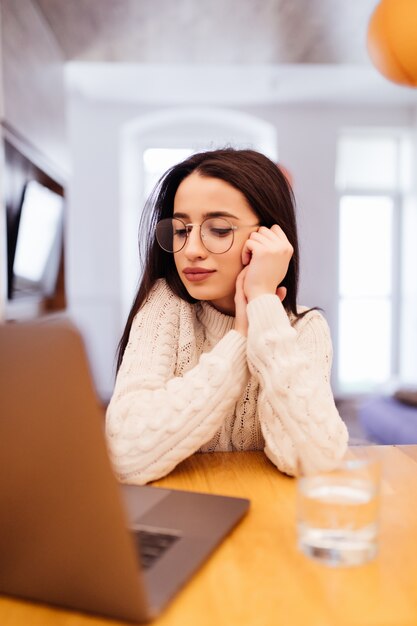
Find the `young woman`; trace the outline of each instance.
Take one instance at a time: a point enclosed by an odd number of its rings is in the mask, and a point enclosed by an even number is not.
[[[123,482],[143,484],[166,475],[181,461],[197,451],[263,450],[280,471],[293,475],[299,461],[309,468],[326,468],[334,465],[346,450],[348,434],[335,406],[329,382],[331,363],[331,343],[327,324],[319,311],[296,307],[299,259],[293,195],[287,180],[278,167],[266,157],[254,151],[226,149],[196,154],[167,171],[144,211],[146,226],[144,274],[119,346],[118,371],[114,393],[107,411],[107,436],[116,472]]]

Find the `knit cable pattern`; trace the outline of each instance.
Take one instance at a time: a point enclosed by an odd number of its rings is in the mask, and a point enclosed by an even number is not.
[[[117,378],[113,395],[107,411],[106,430],[109,448],[116,472],[123,482],[143,484],[166,475],[181,461],[196,452],[263,449],[281,471],[294,474],[300,454],[316,467],[333,463],[346,449],[347,431],[335,408],[329,382],[331,346],[327,325],[320,313],[310,313],[293,328],[277,296],[260,296],[249,304],[249,340],[233,330],[234,318],[220,313],[207,303],[188,304],[174,295],[164,281],[159,280],[133,322],[129,340]]]
[[[279,300],[274,295],[265,295],[248,304],[248,314],[250,330],[247,347],[247,356],[249,368],[253,376],[259,381],[260,389],[258,404],[258,414],[266,444],[265,451],[267,455],[281,471],[292,475],[297,473],[299,460],[305,470],[312,471],[331,467],[345,454],[348,438],[348,432],[337,411],[330,386],[330,375],[332,356],[331,340],[327,323],[319,311],[312,311],[292,326]]]

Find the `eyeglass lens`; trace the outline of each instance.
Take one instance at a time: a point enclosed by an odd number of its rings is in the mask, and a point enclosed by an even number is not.
[[[225,218],[210,218],[203,221],[200,227],[201,240],[208,251],[219,254],[226,252],[230,249],[233,243],[234,235],[234,230],[231,224]],[[159,221],[156,227],[156,236],[158,243],[165,251],[172,252],[179,252],[185,245],[189,233],[194,226],[190,225],[187,226],[183,221],[177,218],[170,218]]]

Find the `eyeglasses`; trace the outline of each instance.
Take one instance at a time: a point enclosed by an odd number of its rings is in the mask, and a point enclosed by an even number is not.
[[[234,232],[240,228],[251,228],[259,224],[234,226],[227,219],[220,217],[212,218],[208,217],[200,224],[187,224],[178,218],[170,218],[164,219],[157,223],[156,228],[156,238],[159,245],[163,250],[172,253],[176,253],[183,249],[186,244],[189,235],[194,226],[199,227],[201,240],[205,248],[210,252],[216,254],[221,254],[226,252],[232,247],[234,240]]]

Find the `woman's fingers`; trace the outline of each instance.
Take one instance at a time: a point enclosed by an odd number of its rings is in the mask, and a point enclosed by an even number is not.
[[[244,270],[242,270],[238,275],[237,279],[236,280],[236,292],[237,292],[241,290],[243,291],[243,286]]]
[[[269,228],[261,227],[255,232],[251,233],[242,250],[242,260],[248,271],[244,284],[244,292],[249,301],[258,295],[265,293],[276,293],[277,286],[281,283],[287,272],[290,261],[294,251],[284,232],[277,224]],[[284,300],[286,292],[280,291],[280,295]]]
[[[248,322],[246,309],[247,305],[247,299],[244,290],[244,280],[248,269],[246,266],[239,274],[236,280],[236,286],[234,302],[235,302],[235,321],[234,328],[243,335],[247,337],[248,326]]]
[[[251,259],[252,255],[250,248],[247,244],[248,244],[249,240],[247,240],[244,245],[243,247],[241,256],[243,265],[246,266],[248,265]]]
[[[252,235],[257,234],[263,237],[272,241],[276,240],[277,237],[282,237],[286,238],[285,234],[279,226],[274,225],[270,228],[265,227],[261,227],[256,231],[250,234]]]
[[[258,231],[252,233],[247,241],[256,241],[267,246],[270,244],[278,247],[293,252],[293,248],[287,238],[283,230],[277,225],[273,225],[270,229],[265,227],[260,227]]]
[[[281,256],[283,255],[290,259],[293,254],[293,248],[287,239],[283,240],[276,238],[272,240],[269,238],[255,233],[247,240],[242,251],[242,264],[247,265],[251,259],[254,253],[259,255],[268,254],[277,254]]]
[[[272,252],[278,248],[292,255],[293,249],[284,232],[278,225],[274,225],[270,228],[261,226],[257,231],[252,232],[242,249],[242,265],[247,266],[251,260],[253,251],[257,249],[261,252],[261,248],[254,246],[252,242],[256,242],[262,246],[262,245]],[[273,245],[273,249],[269,247]]]

